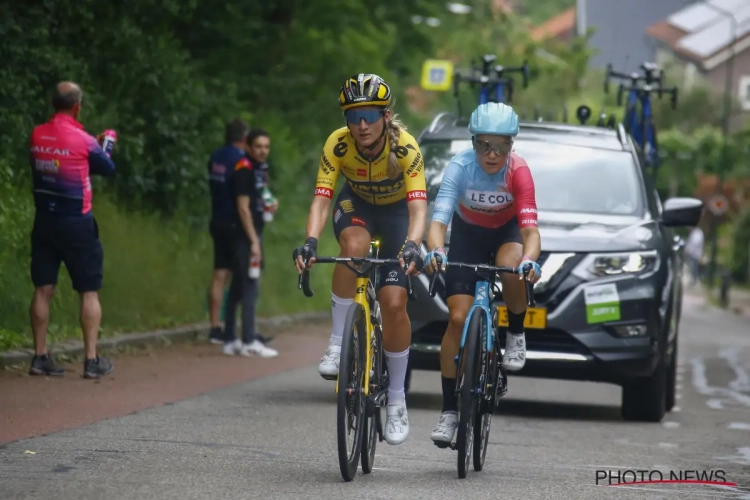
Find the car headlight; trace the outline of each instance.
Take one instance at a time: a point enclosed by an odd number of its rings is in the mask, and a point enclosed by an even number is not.
[[[646,251],[588,254],[574,270],[572,274],[586,280],[592,280],[609,277],[633,275],[642,278],[649,276],[658,270],[660,263],[659,255],[656,250]]]

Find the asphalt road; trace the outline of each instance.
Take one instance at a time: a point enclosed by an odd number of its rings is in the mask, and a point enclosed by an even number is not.
[[[659,424],[625,423],[619,416],[620,388],[609,385],[512,378],[502,413],[494,417],[485,470],[457,480],[456,452],[437,449],[428,438],[440,409],[438,373],[415,371],[409,405],[411,433],[407,442],[395,448],[379,442],[374,472],[344,484],[337,466],[333,383],[319,379],[314,364],[216,390],[192,398],[73,429],[0,445],[0,499],[111,500],[338,498],[395,499],[519,498],[528,499],[667,499],[750,498],[750,319],[724,316],[686,296],[681,332],[678,407]],[[666,478],[671,470],[725,471],[726,481],[738,483],[738,487],[665,484],[610,487],[596,484],[597,470],[662,470]]]

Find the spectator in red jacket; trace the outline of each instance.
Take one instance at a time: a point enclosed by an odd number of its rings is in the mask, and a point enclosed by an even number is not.
[[[111,372],[114,367],[109,359],[98,355],[97,346],[101,315],[98,291],[102,287],[103,269],[103,252],[97,224],[92,212],[92,192],[90,175],[112,176],[115,171],[115,165],[94,137],[85,132],[77,119],[81,108],[82,92],[79,86],[71,82],[62,82],[57,85],[52,100],[54,113],[49,122],[35,127],[30,138],[30,158],[33,181],[33,193],[36,210],[31,239],[31,276],[35,289],[30,312],[36,354],[31,362],[30,374],[61,376],[65,370],[54,364],[49,355],[46,343],[50,303],[57,283],[60,265],[64,263],[72,282],[73,287],[81,296],[81,319],[85,349],[84,378],[98,378]]]

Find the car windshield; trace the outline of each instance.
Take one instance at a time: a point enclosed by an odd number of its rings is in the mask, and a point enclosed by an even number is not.
[[[514,151],[524,158],[530,167],[535,185],[537,207],[540,211],[561,212],[597,213],[616,215],[635,215],[641,212],[641,190],[633,159],[630,153],[547,142],[517,140],[514,145]],[[425,159],[425,172],[428,189],[428,198],[431,202],[437,195],[445,168],[452,157],[458,152],[471,147],[471,140],[445,140],[441,141],[426,141],[420,145]]]

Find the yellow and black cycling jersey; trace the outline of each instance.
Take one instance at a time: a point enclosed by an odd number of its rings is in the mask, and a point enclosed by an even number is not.
[[[353,192],[364,201],[376,205],[387,205],[406,199],[410,201],[420,199],[427,200],[423,158],[418,144],[414,137],[405,131],[401,131],[396,153],[402,172],[394,181],[388,178],[388,165],[391,149],[389,140],[380,154],[373,158],[362,155],[358,150],[353,137],[346,126],[333,132],[326,141],[320,160],[314,195],[332,198],[339,173],[343,174]]]

